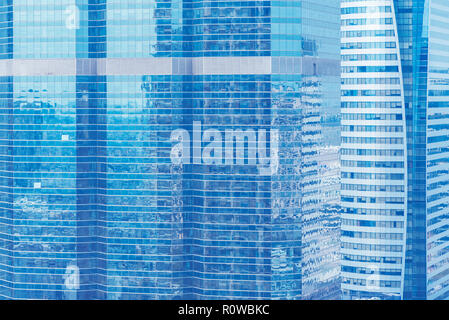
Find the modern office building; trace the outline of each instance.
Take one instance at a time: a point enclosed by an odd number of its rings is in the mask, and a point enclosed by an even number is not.
[[[339,190],[334,186],[339,177],[332,157],[320,159],[324,151],[338,147],[340,96],[339,40],[340,4],[337,0],[318,1],[115,0],[0,0],[0,298],[8,299],[290,299],[338,298],[338,203],[333,203]],[[331,140],[325,137],[331,127]]]
[[[443,0],[413,1],[392,0],[376,1],[364,1],[342,0],[342,144],[341,148],[342,178],[342,290],[344,299],[445,299],[449,297],[449,241],[448,194],[449,166],[448,162],[449,140],[447,120],[449,116],[449,3]]]

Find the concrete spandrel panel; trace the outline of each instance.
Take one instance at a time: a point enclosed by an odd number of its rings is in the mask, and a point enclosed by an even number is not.
[[[38,59],[34,60],[13,60],[13,76],[36,76],[59,75],[72,75],[76,74],[76,59],[54,59],[42,60]]]
[[[105,59],[106,69],[106,74],[111,75],[168,75],[172,74],[172,62],[171,58],[154,58],[132,59],[119,59],[110,58]]]
[[[271,74],[273,64],[276,71],[276,62],[271,62],[271,57],[212,57],[190,58],[141,58],[131,59],[111,58],[89,59],[21,59],[0,61],[0,75],[7,76],[26,76],[67,75],[169,75],[173,74],[192,75],[263,74]],[[282,59],[283,63],[282,71],[291,73],[292,68],[289,68]]]
[[[0,76],[9,76],[13,74],[13,69],[12,67],[13,65],[11,60],[0,60]]]

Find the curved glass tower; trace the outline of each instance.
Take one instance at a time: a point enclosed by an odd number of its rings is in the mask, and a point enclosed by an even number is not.
[[[116,0],[0,0],[0,299],[318,299],[339,297],[337,171],[334,167],[338,153],[339,71],[339,1],[331,0],[319,5],[315,0],[290,1]]]
[[[449,82],[447,57],[449,29],[446,25],[449,5],[446,1],[392,1],[342,1],[342,183],[341,198],[344,212],[342,218],[342,282],[343,298],[351,299],[442,299],[447,297],[449,266],[446,262],[449,244],[446,232],[449,228],[447,213],[448,198],[445,182],[448,178],[447,153],[448,138],[444,121],[447,117],[449,98]]]
[[[342,274],[345,294],[351,296],[370,297],[387,295],[401,296],[405,261],[406,222],[407,202],[406,130],[403,82],[397,26],[393,1],[342,2],[342,153],[341,157],[342,169],[342,202],[346,209],[342,217],[342,255],[343,259]]]

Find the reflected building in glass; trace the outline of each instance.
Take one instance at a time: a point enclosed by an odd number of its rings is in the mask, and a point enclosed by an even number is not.
[[[356,1],[342,0],[342,144],[341,148],[342,178],[341,196],[343,209],[342,220],[342,290],[344,299],[445,299],[449,297],[448,186],[448,155],[449,139],[447,121],[449,114],[449,93],[448,26],[449,4],[443,0],[392,1]]]
[[[339,299],[339,187],[338,148],[340,96],[339,0],[318,3],[314,0],[274,2],[268,1],[129,0],[0,0],[0,298],[10,299]],[[187,142],[188,148],[176,149]]]

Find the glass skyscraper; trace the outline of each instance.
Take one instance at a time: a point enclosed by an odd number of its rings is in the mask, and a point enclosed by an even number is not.
[[[340,3],[336,0],[267,1],[167,0],[0,0],[0,299],[330,299],[339,297],[339,169],[338,165],[340,90]]]
[[[448,191],[449,169],[448,162],[449,140],[447,120],[449,116],[449,2],[441,0],[413,0],[360,1],[342,0],[342,96],[341,197],[343,210],[342,219],[342,290],[344,299],[445,299],[449,297],[449,244]]]

